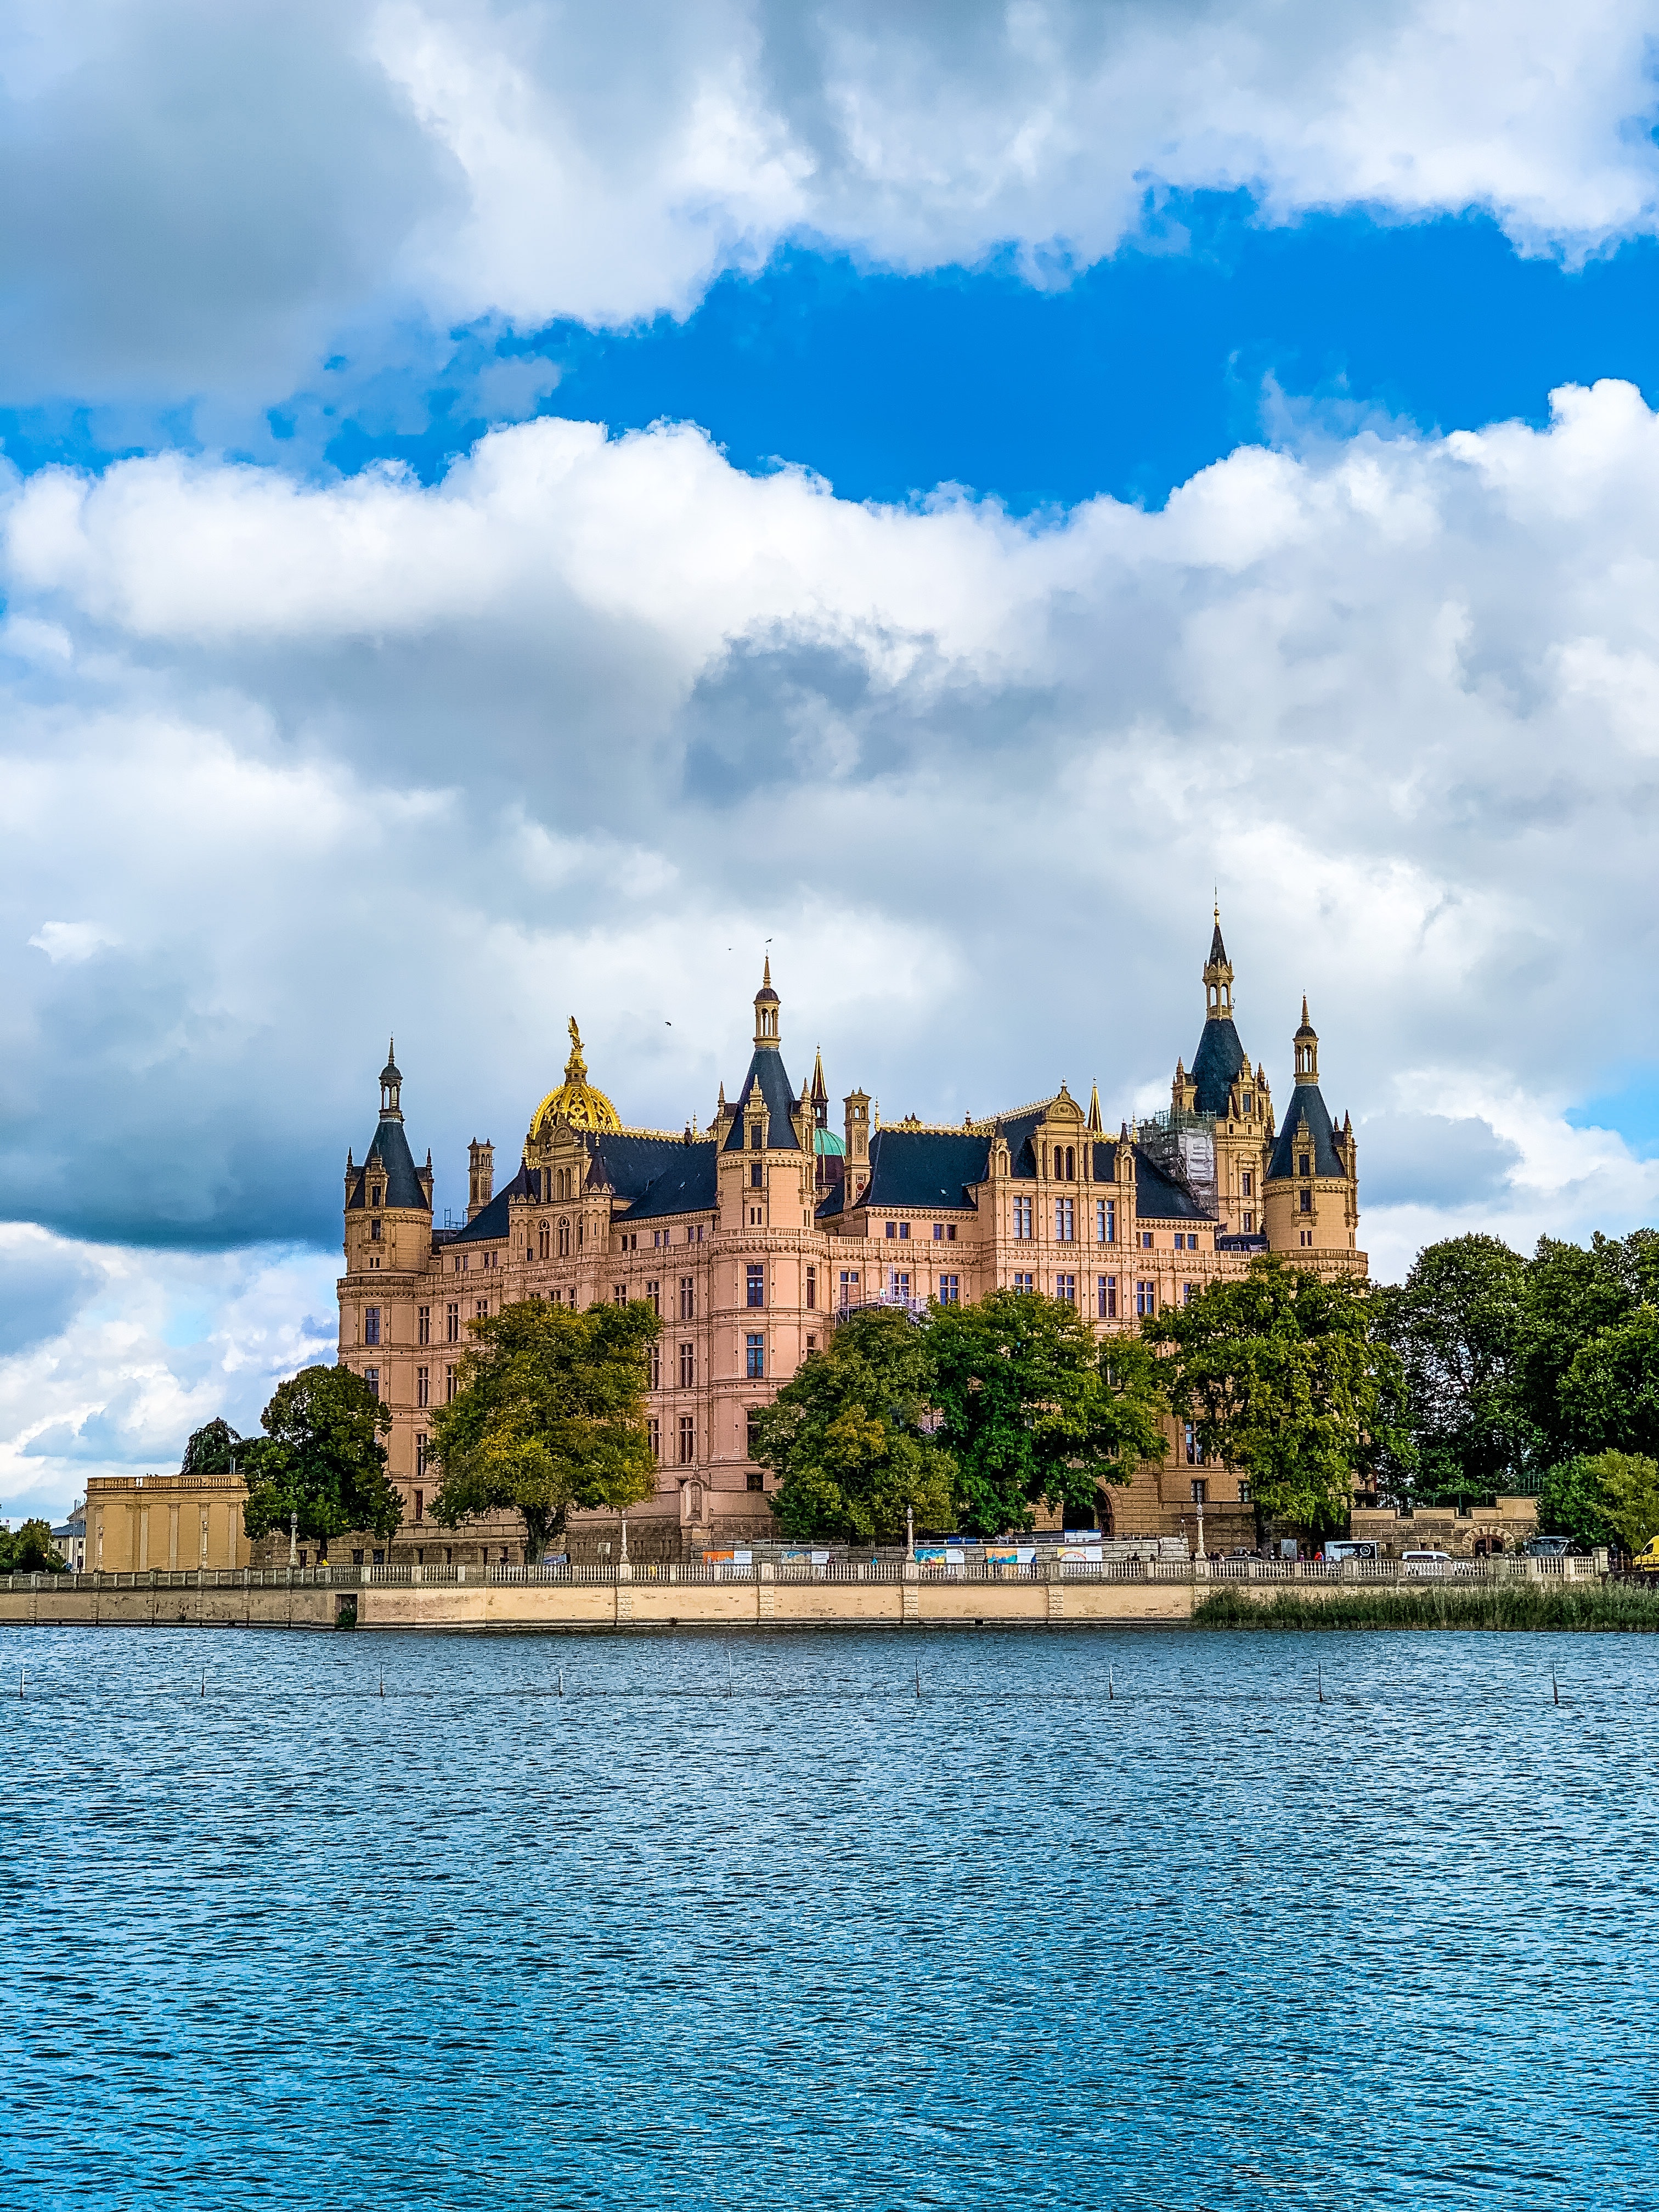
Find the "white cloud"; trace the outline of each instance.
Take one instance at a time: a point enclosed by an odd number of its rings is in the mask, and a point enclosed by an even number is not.
[[[1650,4],[1594,0],[1572,11],[1531,0],[1500,10],[1470,0],[629,0],[600,11],[514,0],[261,0],[229,10],[198,0],[21,0],[0,32],[0,196],[33,212],[0,244],[0,393],[15,402],[58,395],[197,398],[204,407],[288,394],[331,348],[375,349],[395,323],[444,328],[490,314],[532,327],[562,316],[612,325],[692,306],[720,269],[756,265],[782,238],[807,238],[896,269],[922,270],[1011,248],[1037,283],[1109,252],[1169,189],[1249,187],[1274,219],[1356,204],[1404,215],[1490,210],[1523,246],[1581,253],[1653,228],[1659,191]]]
[[[62,1515],[90,1475],[163,1472],[176,1467],[191,1430],[222,1414],[243,1434],[257,1432],[258,1414],[277,1379],[311,1361],[331,1357],[334,1341],[332,1263],[323,1255],[265,1247],[223,1254],[167,1254],[76,1243],[26,1225],[0,1225],[0,1519]]]
[[[1211,882],[1219,880],[1247,1045],[1279,1084],[1302,990],[1324,1035],[1327,1097],[1373,1133],[1385,1241],[1474,1212],[1519,1234],[1624,1225],[1651,1206],[1653,1171],[1621,1137],[1571,1127],[1574,1103],[1653,1080],[1650,996],[1659,422],[1626,386],[1561,392],[1549,429],[1355,439],[1302,457],[1246,449],[1200,474],[1155,515],[1104,501],[1027,524],[957,497],[907,511],[853,505],[799,472],[750,479],[686,429],[608,441],[595,426],[548,422],[493,434],[433,489],[395,473],[308,489],[253,469],[161,458],[14,485],[3,522],[4,586],[20,618],[59,629],[73,648],[7,700],[4,801],[14,860],[0,902],[0,1158],[11,1210],[84,1238],[194,1243],[333,1235],[343,1146],[366,1141],[384,1035],[397,1029],[416,1149],[429,1142],[450,1204],[466,1139],[493,1135],[504,1159],[562,1061],[564,1015],[581,1017],[594,1069],[629,1119],[677,1127],[741,1072],[758,948],[772,938],[793,1073],[822,1041],[831,1082],[940,1119],[1097,1078],[1113,1117],[1148,1102],[1195,1042]],[[40,915],[97,915],[98,958],[40,960]]]
[[[27,940],[30,946],[42,951],[54,964],[64,962],[78,963],[88,959],[101,949],[117,941],[94,922],[46,921]]]

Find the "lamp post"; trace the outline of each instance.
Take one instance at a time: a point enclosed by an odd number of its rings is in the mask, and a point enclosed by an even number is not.
[[[1195,1500],[1197,1520],[1197,1557],[1201,1560],[1206,1559],[1204,1538],[1203,1521],[1204,1502],[1201,1498]]]
[[[915,1560],[914,1516],[912,1506],[907,1504],[906,1513],[907,1528],[907,1558],[912,1564]]]
[[[627,1565],[629,1559],[627,1520],[625,1511],[621,1515],[621,1564]]]
[[[291,1569],[297,1565],[297,1510],[290,1511],[290,1539],[289,1559],[288,1563]]]

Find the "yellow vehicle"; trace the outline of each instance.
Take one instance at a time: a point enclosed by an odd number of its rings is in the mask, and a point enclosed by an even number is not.
[[[1656,1536],[1638,1553],[1634,1555],[1632,1563],[1632,1571],[1659,1575],[1659,1536]]]

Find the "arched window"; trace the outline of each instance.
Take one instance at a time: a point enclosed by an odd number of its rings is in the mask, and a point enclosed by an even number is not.
[[[1075,1180],[1075,1147],[1067,1146],[1066,1152],[1066,1180]]]
[[[558,1224],[558,1254],[561,1258],[568,1257],[570,1249],[570,1225],[568,1218],[562,1218]]]

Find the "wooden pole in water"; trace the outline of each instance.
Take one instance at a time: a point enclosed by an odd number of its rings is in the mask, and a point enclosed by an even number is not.
[[[1322,1705],[1322,1664],[1318,1664],[1318,1702]]]
[[[1112,1701],[1115,1695],[1112,1668],[1109,1663],[1109,1701]]]
[[[1554,1705],[1559,1707],[1559,1686],[1554,1669],[1552,1668],[1552,1680]]]

